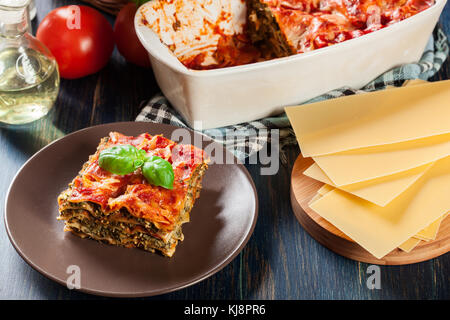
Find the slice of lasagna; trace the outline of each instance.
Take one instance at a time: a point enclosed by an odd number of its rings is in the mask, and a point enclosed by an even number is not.
[[[247,0],[247,33],[252,42],[260,48],[265,56],[280,57],[306,52],[338,43],[375,31],[419,13],[434,4],[434,0],[351,0],[347,1],[337,0]]]
[[[131,248],[136,247],[153,252],[157,251],[170,258],[174,253],[178,242],[183,240],[182,224],[189,221],[190,212],[200,193],[201,183],[208,161],[204,151],[191,145],[178,144],[160,135],[151,136],[148,132],[133,138],[113,131],[108,137],[102,139],[95,154],[91,155],[78,174],[69,185],[69,188],[62,192],[58,198],[59,210],[59,220],[65,220],[65,230],[83,238],[90,238],[107,243]],[[100,168],[98,161],[101,150],[119,145],[131,145],[146,152],[150,156],[158,156],[171,163],[174,174],[173,190],[149,184],[139,169],[127,175],[117,175]]]

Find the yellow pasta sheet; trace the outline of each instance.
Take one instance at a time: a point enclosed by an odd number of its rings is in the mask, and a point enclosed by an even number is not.
[[[448,214],[445,214],[427,227],[422,230],[417,234],[414,237],[418,239],[426,241],[435,240],[441,224],[443,220],[447,215]]]
[[[325,219],[335,226],[377,258],[381,258],[442,216],[450,210],[450,198],[448,192],[450,188],[450,156],[438,161],[414,184],[385,207],[381,207],[341,190],[336,189],[327,193],[317,200],[311,203],[310,207]]]
[[[436,238],[440,225],[442,221],[448,215],[446,214],[435,221],[429,226],[425,228],[399,246],[400,249],[406,252],[410,252],[419,244],[421,240],[428,241],[433,240]],[[327,193],[335,189],[332,185],[324,184],[317,192],[315,196],[309,201],[309,205],[320,198]]]
[[[303,156],[308,157],[329,154],[361,148],[377,146],[408,141],[442,134],[450,133],[450,80],[435,82],[402,87],[367,93],[359,94],[293,107],[286,107],[285,110],[296,135]]]
[[[430,227],[433,227],[433,231],[436,226],[436,224],[438,221],[440,225],[440,223],[444,217],[440,217],[437,221],[434,222],[428,227],[424,229],[413,237],[410,238],[398,247],[405,252],[409,252],[417,246],[420,242],[422,240],[420,235],[425,233],[423,232],[425,232],[429,233]],[[324,184],[317,192],[315,196],[309,201],[309,205],[319,199],[324,195],[329,192],[335,189],[332,185]],[[437,230],[435,230],[435,231],[437,235]],[[439,225],[436,227],[439,228]]]
[[[404,251],[409,253],[413,249],[419,244],[421,240],[413,237],[409,239],[399,246],[400,249]]]
[[[314,160],[336,186],[342,186],[378,178],[391,175],[421,166],[450,155],[450,134],[445,134],[417,140],[368,148],[359,149],[321,156],[313,157]]]
[[[372,180],[339,187],[341,189],[381,206],[385,206],[409,187],[427,171],[431,167],[433,163],[431,163],[409,170],[396,174]],[[335,187],[334,184],[316,163],[315,163],[305,170],[303,174],[317,180],[325,183],[324,187],[328,185]]]
[[[334,186],[333,186],[329,184],[324,184],[317,192],[318,194],[322,196],[331,191],[335,189]]]
[[[408,252],[412,251],[422,240],[427,241],[433,240],[435,239],[439,229],[439,227],[442,221],[448,215],[446,214],[440,218],[427,227],[422,230],[417,234],[410,238],[398,247],[403,251]],[[319,199],[324,195],[329,192],[335,189],[332,185],[324,184],[317,192],[315,196],[309,201],[309,205]]]
[[[314,195],[310,200],[308,204],[309,205],[313,202],[320,198],[322,195],[323,194],[318,193]]]

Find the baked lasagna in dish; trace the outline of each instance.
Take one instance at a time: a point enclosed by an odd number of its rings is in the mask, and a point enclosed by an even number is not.
[[[154,0],[148,2],[139,9],[142,15],[141,24],[151,28],[159,37],[161,42],[165,44],[184,65],[192,69],[210,69],[245,64],[257,61],[259,57],[259,52],[252,44],[245,32],[246,14],[246,5],[244,0]]]
[[[142,24],[152,29],[186,67],[199,70],[229,67],[307,52],[359,37],[398,22],[414,15],[434,5],[434,0],[153,0],[141,7]]]
[[[208,166],[208,159],[204,151],[191,145],[178,144],[160,135],[151,135],[147,133],[134,137],[114,132],[100,141],[97,150],[82,167],[81,171],[58,197],[59,211],[58,219],[65,221],[65,230],[83,238],[90,238],[110,244],[131,248],[136,247],[153,252],[157,251],[170,258],[174,253],[178,242],[183,240],[182,224],[188,222],[195,200],[199,197],[202,178]],[[133,146],[148,156],[157,156],[169,162],[173,169],[173,189],[168,189],[150,184],[145,178],[140,168],[129,174],[119,175],[107,171],[99,166],[99,156],[103,150],[116,146]]]
[[[345,41],[375,31],[412,16],[434,4],[434,0],[247,0],[248,14],[248,34],[254,43],[260,46],[263,51],[275,57],[281,57],[310,51]]]

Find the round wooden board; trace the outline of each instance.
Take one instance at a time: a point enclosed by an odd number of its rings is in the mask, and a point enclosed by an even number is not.
[[[437,257],[450,251],[450,218],[448,217],[443,220],[439,229],[438,235],[434,241],[421,241],[413,250],[408,253],[397,248],[381,259],[376,258],[311,209],[308,204],[311,199],[315,196],[317,191],[323,184],[323,183],[303,175],[303,173],[314,161],[310,158],[303,158],[301,153],[295,163],[292,171],[291,180],[291,201],[292,207],[297,219],[305,230],[317,241],[334,252],[350,259],[371,264],[388,265],[402,265],[416,263],[428,260]]]

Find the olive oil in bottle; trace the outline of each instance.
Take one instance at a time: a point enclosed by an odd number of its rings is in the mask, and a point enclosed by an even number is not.
[[[19,125],[34,121],[46,115],[53,106],[58,94],[60,79],[56,61],[46,47],[35,38],[27,32],[28,27],[27,6],[30,0],[16,0],[14,8],[0,3],[0,123],[11,125]],[[16,2],[22,2],[19,7]]]
[[[52,107],[58,94],[59,82],[59,78],[58,69],[55,60],[50,59],[36,51],[26,49],[21,52],[12,48],[8,48],[0,52],[0,121],[9,124],[21,124],[31,122],[45,116]]]

